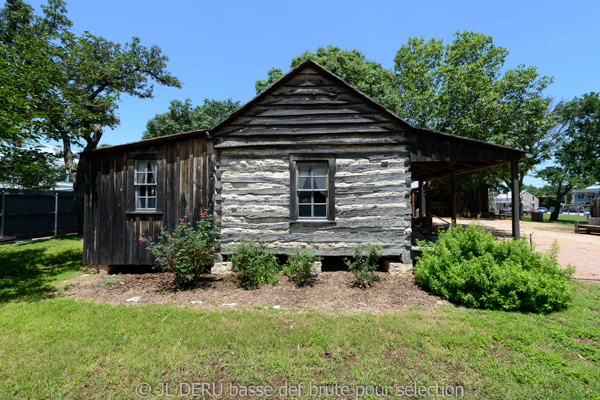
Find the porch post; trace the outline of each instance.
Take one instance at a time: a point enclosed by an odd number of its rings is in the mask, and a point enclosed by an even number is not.
[[[456,193],[456,173],[453,172],[451,176],[451,214],[452,224],[456,224],[457,215],[456,202],[457,204]]]
[[[425,217],[425,203],[424,186],[423,181],[419,180],[419,217],[421,218]]]
[[[520,192],[518,174],[518,160],[512,160],[511,163],[511,172],[512,194],[512,224],[513,238],[517,239],[520,238],[520,228],[519,224],[520,210]]]

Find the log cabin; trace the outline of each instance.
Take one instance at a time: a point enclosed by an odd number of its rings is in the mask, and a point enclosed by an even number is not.
[[[513,193],[518,193],[518,161],[526,156],[523,151],[481,141],[415,127],[311,60],[306,60],[212,129],[189,132],[98,149],[84,153],[88,163],[88,187],[85,202],[84,264],[106,267],[154,264],[152,256],[138,240],[139,235],[156,236],[162,226],[170,231],[185,214],[197,220],[205,208],[219,219],[225,257],[229,245],[239,241],[243,233],[261,228],[269,233],[268,243],[281,254],[287,254],[297,247],[315,243],[330,256],[352,256],[355,244],[377,242],[383,245],[383,257],[402,263],[412,263],[411,250],[412,219],[411,182],[418,181],[421,189],[427,182],[449,176],[454,184],[456,174],[511,163]],[[453,183],[451,214],[456,219],[456,191]],[[513,217],[513,235],[519,237],[518,218]],[[424,217],[425,204],[419,209]]]

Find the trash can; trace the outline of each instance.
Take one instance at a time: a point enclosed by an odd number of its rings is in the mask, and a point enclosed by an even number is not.
[[[531,213],[532,219],[532,221],[541,222],[543,222],[543,217],[544,213],[542,212],[533,212]]]

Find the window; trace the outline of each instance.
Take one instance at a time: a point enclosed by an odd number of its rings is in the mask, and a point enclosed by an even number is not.
[[[149,210],[156,210],[157,194],[156,196],[157,176],[157,160],[138,160],[135,164],[135,204],[136,210],[142,211]]]
[[[298,178],[298,216],[300,219],[307,218],[314,218],[327,219],[327,162],[321,161],[315,162],[297,162]]]
[[[333,156],[308,156],[292,155],[290,167],[291,177],[290,193],[291,201],[291,207],[290,218],[292,221],[305,222],[332,222],[335,220],[334,215],[335,208],[334,191],[334,180],[335,164]]]

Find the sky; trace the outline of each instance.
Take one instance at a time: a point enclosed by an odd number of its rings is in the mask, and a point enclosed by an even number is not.
[[[540,74],[555,77],[545,94],[557,100],[567,100],[600,89],[600,1],[511,0],[497,1],[476,0],[472,1],[376,1],[331,0],[277,1],[210,1],[174,0],[168,3],[163,0],[67,0],[67,9],[76,33],[88,32],[122,44],[137,36],[145,46],[158,45],[169,58],[168,70],[185,84],[182,89],[156,86],[154,99],[122,98],[119,105],[120,125],[114,130],[106,129],[101,143],[114,145],[140,140],[149,119],[167,111],[171,100],[191,99],[194,106],[202,104],[205,98],[223,100],[229,98],[245,103],[255,96],[255,80],[266,79],[268,70],[274,66],[288,72],[291,59],[305,51],[332,44],[345,49],[356,49],[388,68],[392,68],[395,54],[408,37],[435,38],[450,42],[457,31],[470,30],[492,36],[496,44],[510,51],[505,67],[512,68],[520,64],[537,66]],[[538,186],[544,184],[541,180],[529,178],[524,182]],[[27,1],[37,9],[45,1]]]

